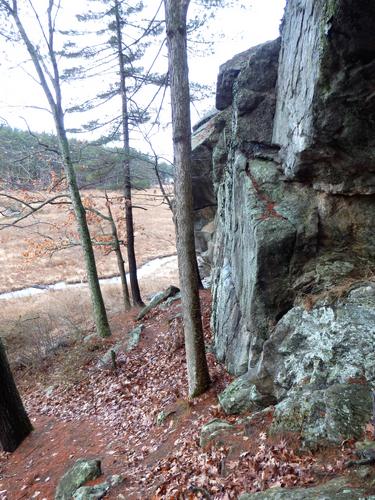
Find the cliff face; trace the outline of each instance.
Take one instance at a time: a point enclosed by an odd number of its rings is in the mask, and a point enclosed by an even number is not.
[[[363,360],[375,351],[375,289],[371,281],[375,257],[375,39],[373,35],[375,4],[369,0],[288,0],[280,39],[253,48],[235,57],[220,68],[217,89],[217,113],[194,131],[194,188],[196,209],[200,210],[197,225],[197,239],[202,242],[200,249],[212,269],[214,347],[218,357],[233,374],[241,376],[221,399],[227,411],[277,404],[280,416],[274,428],[300,430],[307,443],[338,440],[347,435],[358,434],[371,409],[370,389],[375,385],[375,363]],[[327,431],[327,423],[299,419],[300,414],[307,411],[302,402],[317,403],[310,413],[317,414],[317,404],[325,415],[333,412],[321,402],[331,400],[333,392],[337,400],[344,398],[357,431],[342,429],[340,415],[328,419],[335,430]],[[359,405],[350,394],[365,393]]]
[[[300,1],[294,0],[287,3],[283,31],[283,40],[280,58],[277,107],[274,124],[273,141],[281,146],[281,155],[284,173],[291,179],[308,180],[316,190],[332,193],[359,194],[373,194],[375,190],[374,178],[375,170],[375,128],[374,115],[375,105],[373,84],[375,76],[374,56],[375,42],[372,33],[375,16],[375,4],[369,0],[314,0]]]

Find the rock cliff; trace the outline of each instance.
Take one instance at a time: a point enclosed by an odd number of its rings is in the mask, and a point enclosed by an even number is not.
[[[221,66],[217,86],[216,113],[212,113],[196,127],[193,139],[193,175],[198,248],[211,272],[213,299],[212,323],[215,353],[231,372],[240,377],[220,398],[227,412],[276,405],[274,430],[298,430],[309,447],[359,436],[371,415],[371,393],[375,388],[375,288],[374,281],[375,241],[375,42],[373,35],[375,4],[369,0],[288,0],[279,39],[248,49]]]

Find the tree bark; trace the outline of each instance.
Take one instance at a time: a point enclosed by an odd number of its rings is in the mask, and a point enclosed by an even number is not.
[[[190,398],[201,394],[208,388],[210,381],[206,358],[199,297],[193,219],[193,206],[191,168],[191,142],[190,99],[187,54],[187,34],[186,25],[189,0],[164,0],[166,19],[168,52],[169,56],[169,71],[171,91],[175,180],[175,207],[177,250],[182,301],[189,390]]]
[[[130,300],[125,268],[125,265],[121,250],[121,248],[116,225],[113,216],[111,208],[109,198],[106,192],[107,207],[113,241],[113,248],[116,255],[119,272],[121,281],[121,285],[123,297],[125,311],[128,311],[130,308]]]
[[[109,337],[111,333],[102,293],[101,292],[91,237],[88,226],[86,216],[86,212],[82,202],[77,183],[76,177],[63,121],[63,111],[58,109],[54,115],[59,143],[63,158],[64,170],[67,180],[71,199],[77,223],[77,226],[84,257],[87,277],[90,293],[93,310],[95,324],[98,335],[102,337]]]
[[[13,452],[30,433],[33,429],[24,407],[13,378],[6,355],[4,347],[0,338],[0,443],[4,451],[9,452]]]
[[[124,172],[124,186],[125,208],[126,224],[127,250],[130,282],[133,304],[138,307],[144,306],[141,296],[137,276],[137,267],[135,251],[134,236],[134,228],[131,189],[130,162],[130,149],[129,126],[128,101],[127,96],[126,79],[125,64],[122,46],[122,38],[121,21],[119,7],[119,1],[115,0],[115,11],[118,55],[120,76],[120,88],[122,107],[122,124],[123,140],[124,160],[123,164]]]
[[[174,222],[175,224],[175,220],[173,204],[170,199],[165,190],[160,174],[158,164],[158,158],[154,150],[153,149],[154,159],[154,167],[158,182],[160,188],[165,201],[168,205],[168,206],[172,213]],[[198,287],[199,290],[203,290],[204,288],[201,278],[199,270],[198,261],[196,257],[196,268]]]

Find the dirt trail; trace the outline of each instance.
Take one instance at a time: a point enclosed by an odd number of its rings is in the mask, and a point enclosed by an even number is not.
[[[79,458],[101,458],[104,475],[119,473],[125,477],[124,484],[117,489],[136,496],[142,490],[155,489],[159,481],[152,481],[146,486],[142,475],[173,449],[175,440],[184,432],[191,432],[202,409],[210,418],[209,407],[216,407],[216,387],[197,402],[200,409],[186,399],[186,384],[184,352],[181,341],[181,328],[180,319],[175,317],[179,311],[179,304],[175,303],[168,311],[159,311],[146,319],[146,328],[140,345],[125,358],[118,357],[118,372],[97,372],[94,367],[96,358],[109,346],[108,340],[100,347],[91,363],[83,367],[80,382],[74,384],[68,389],[63,386],[54,388],[51,394],[46,389],[48,377],[44,376],[43,383],[39,383],[37,374],[24,378],[20,372],[18,383],[23,389],[23,395],[35,429],[14,454],[0,457],[0,491],[7,490],[0,497],[12,500],[35,498],[52,500],[58,481],[66,469]],[[113,319],[114,334],[111,343],[122,337],[134,325],[134,315],[122,314]],[[165,426],[155,425],[155,419],[161,410],[172,411],[171,417]],[[207,327],[210,303],[209,292],[202,292],[202,298]],[[214,373],[219,368],[211,355],[211,367]],[[220,389],[230,379],[223,374]],[[95,342],[91,348],[97,349]]]
[[[207,355],[212,382],[212,388],[199,398],[189,402],[186,392],[186,370],[179,302],[175,302],[166,310],[155,310],[146,317],[143,337],[138,347],[126,355],[118,355],[118,370],[105,372],[95,369],[96,360],[112,343],[123,337],[134,325],[134,315],[119,314],[113,321],[114,339],[103,341],[94,340],[84,348],[93,355],[81,369],[70,386],[58,384],[46,391],[49,369],[51,375],[70,353],[65,352],[53,362],[42,378],[40,373],[18,374],[18,381],[35,429],[13,455],[0,455],[0,500],[42,499],[53,500],[56,487],[64,471],[79,458],[101,458],[103,466],[103,481],[109,474],[121,474],[125,480],[105,497],[111,499],[203,498],[208,495],[216,499],[235,499],[242,491],[254,491],[277,485],[304,485],[328,478],[340,471],[351,451],[334,450],[330,455],[301,455],[295,452],[298,447],[298,436],[269,438],[265,435],[272,418],[261,419],[253,424],[248,432],[243,432],[218,446],[198,447],[201,426],[214,418],[222,418],[233,424],[235,417],[226,417],[220,410],[217,403],[217,394],[232,380],[211,353]],[[204,329],[207,343],[211,342],[209,325],[210,315],[210,293],[204,290],[201,294]],[[161,411],[167,416],[160,426],[156,420]]]

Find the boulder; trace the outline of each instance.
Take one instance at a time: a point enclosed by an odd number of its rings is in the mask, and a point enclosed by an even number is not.
[[[155,422],[157,426],[159,426],[163,425],[170,416],[175,414],[177,412],[174,410],[161,410],[156,417]]]
[[[163,303],[160,306],[161,309],[167,309],[176,301],[181,300],[181,294],[180,292],[175,295],[171,297],[170,297]]]
[[[200,446],[205,447],[209,442],[216,441],[222,436],[228,433],[234,433],[235,427],[227,422],[219,419],[215,419],[202,426],[200,437]]]
[[[256,411],[265,404],[264,399],[258,392],[254,384],[248,379],[247,374],[234,380],[218,397],[220,405],[226,414],[240,414],[249,411]]]
[[[138,315],[137,318],[138,321],[144,318],[152,309],[156,307],[170,297],[175,296],[180,291],[179,288],[175,287],[176,286],[171,285],[164,291],[157,293],[152,299],[149,304],[142,309]]]
[[[55,500],[70,500],[76,491],[76,490],[89,481],[97,478],[102,474],[101,469],[101,461],[98,459],[78,459],[71,468],[68,469],[61,479],[57,487],[55,495]]]
[[[314,450],[329,445],[340,445],[344,440],[361,438],[364,432],[366,424],[372,416],[372,393],[369,386],[360,384],[334,384],[325,389],[318,390],[310,386],[292,390],[287,398],[275,406],[274,418],[271,427],[271,433],[290,432],[296,432],[301,438],[303,447]]]
[[[295,307],[280,320],[270,337],[265,343],[258,365],[247,374],[250,383],[254,384],[261,395],[280,401],[276,406],[272,428],[274,432],[295,431],[301,434],[305,446],[312,448],[329,444],[337,444],[348,438],[361,438],[365,424],[370,420],[372,413],[372,392],[375,388],[375,284],[354,287],[346,296],[331,303],[328,300],[318,303],[310,310],[306,310],[302,307]]]
[[[349,478],[336,478],[323,484],[310,488],[273,488],[262,492],[251,494],[243,494],[239,496],[239,500],[329,500],[333,499],[340,500],[354,500],[365,499],[369,500],[375,498],[375,496],[368,496],[368,492],[370,485],[360,486],[353,485]]]
[[[292,388],[307,384],[318,389],[322,389],[334,384],[356,383],[361,382],[375,388],[375,284],[358,285],[348,292],[348,296],[337,300],[333,298],[316,304],[310,311],[300,306],[293,308],[281,319],[264,346],[261,358],[257,367],[253,370],[251,379],[262,394],[272,394],[278,401],[288,396]]]
[[[113,475],[108,478],[105,482],[97,484],[93,486],[85,486],[81,487],[75,492],[73,496],[73,500],[94,500],[103,498],[110,489],[122,483],[124,479],[119,475]]]
[[[145,327],[142,323],[128,333],[126,337],[125,348],[125,352],[128,352],[132,350],[137,347],[140,341],[141,335]]]

